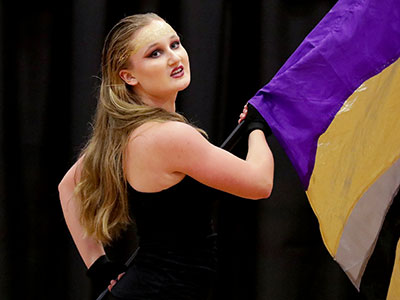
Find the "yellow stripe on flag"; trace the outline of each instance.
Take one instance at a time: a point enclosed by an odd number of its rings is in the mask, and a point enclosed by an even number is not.
[[[357,202],[371,185],[400,157],[400,116],[400,60],[397,61],[375,76],[363,83],[346,101],[327,130],[319,139],[314,170],[310,180],[310,184],[307,193],[311,205],[319,221],[321,233],[325,244],[331,255],[335,256],[344,227],[353,208]]]

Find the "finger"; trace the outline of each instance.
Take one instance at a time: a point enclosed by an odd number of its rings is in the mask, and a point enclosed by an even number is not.
[[[115,286],[116,282],[115,280],[111,280],[110,283],[109,287],[108,285],[108,290],[111,291],[111,289]]]
[[[118,278],[119,281],[124,275],[125,273],[124,271],[123,273],[119,274],[117,278]]]

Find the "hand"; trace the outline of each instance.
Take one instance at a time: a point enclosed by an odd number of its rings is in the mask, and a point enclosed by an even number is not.
[[[246,104],[244,107],[242,112],[239,117],[238,123],[240,123],[246,118],[248,110],[247,103]]]
[[[102,255],[91,265],[87,272],[87,276],[91,279],[92,289],[95,294],[99,294],[109,285],[110,279],[115,278],[120,275],[126,270],[126,266],[122,263],[109,260],[106,255]]]
[[[124,276],[125,272],[124,272],[120,274],[119,274],[117,278],[117,280],[111,280],[109,286],[108,284],[108,289],[111,293],[111,290],[120,279]]]
[[[263,117],[251,103],[247,103],[244,107],[243,111],[240,115],[239,123],[243,121],[246,118],[247,123],[246,130],[248,134],[252,131],[258,129],[262,130],[263,131],[265,136],[268,136],[272,134],[272,132],[269,126]]]

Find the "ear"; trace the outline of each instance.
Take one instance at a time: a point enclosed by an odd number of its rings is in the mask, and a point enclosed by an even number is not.
[[[129,70],[124,69],[119,72],[119,74],[120,78],[126,83],[129,85],[134,86],[139,82],[137,80],[134,76]]]

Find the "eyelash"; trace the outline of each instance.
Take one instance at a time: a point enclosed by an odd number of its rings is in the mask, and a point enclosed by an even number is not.
[[[159,49],[155,49],[157,50],[152,51],[148,57],[152,58],[156,58],[160,56],[155,54],[159,53],[163,51]],[[171,43],[170,48],[174,50],[179,48],[180,45],[180,41],[175,41]],[[175,46],[176,44],[176,48]]]

